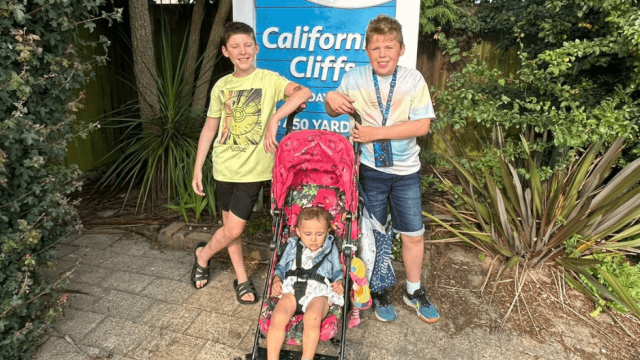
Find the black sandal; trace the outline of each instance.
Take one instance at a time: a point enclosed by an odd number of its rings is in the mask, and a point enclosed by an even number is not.
[[[198,289],[202,289],[209,284],[209,274],[211,259],[208,262],[206,268],[199,265],[196,253],[197,253],[197,249],[205,247],[208,244],[205,242],[201,242],[195,245],[194,255],[195,259],[194,264],[191,275],[191,281],[194,288]],[[207,281],[199,288],[197,286],[197,281]]]
[[[253,284],[250,279],[245,282],[238,284],[237,278],[233,283],[234,288],[236,292],[238,302],[241,304],[246,305],[254,304],[258,302],[257,292]],[[254,301],[247,301],[242,299],[243,295],[244,296],[248,294],[254,294]]]

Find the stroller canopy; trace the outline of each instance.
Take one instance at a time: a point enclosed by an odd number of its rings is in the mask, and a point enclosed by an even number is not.
[[[278,148],[273,172],[272,189],[273,202],[271,207],[283,208],[289,190],[298,186],[309,184],[315,184],[325,188],[330,187],[344,194],[344,210],[356,215],[358,198],[356,179],[357,171],[357,163],[351,143],[341,134],[320,130],[307,130],[292,133],[283,138]],[[290,225],[295,224],[296,213],[293,218],[289,217]],[[320,191],[315,195],[321,198],[324,192]],[[358,234],[355,226],[353,234]],[[333,201],[327,197],[327,202]]]

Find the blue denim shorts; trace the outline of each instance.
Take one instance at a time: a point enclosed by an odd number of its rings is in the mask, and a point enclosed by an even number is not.
[[[407,175],[395,175],[385,173],[362,164],[360,164],[360,184],[367,199],[367,210],[384,226],[386,222],[388,213],[387,208],[391,209],[392,224],[395,231],[408,236],[421,236],[425,231],[422,217],[420,179],[419,172]]]

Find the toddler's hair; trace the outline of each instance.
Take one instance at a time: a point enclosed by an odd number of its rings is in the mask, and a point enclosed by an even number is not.
[[[401,47],[403,43],[402,27],[399,21],[389,16],[384,14],[380,14],[375,18],[370,21],[367,28],[365,37],[366,43],[366,47],[368,48],[371,40],[374,35],[394,35]]]
[[[252,37],[253,41],[257,44],[257,39],[256,41],[255,33],[252,27],[242,22],[228,22],[225,26],[221,36],[221,46],[226,46],[228,41],[233,35],[242,34]]]
[[[303,220],[311,220],[313,219],[324,220],[327,225],[327,229],[331,226],[331,222],[332,218],[331,214],[326,210],[317,206],[312,207],[307,207],[302,209],[298,216],[296,226],[297,224],[298,228]]]

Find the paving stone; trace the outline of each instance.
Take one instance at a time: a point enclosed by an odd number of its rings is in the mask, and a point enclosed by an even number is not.
[[[192,268],[192,264],[174,262],[153,258],[140,258],[140,267],[137,272],[156,277],[166,278],[176,280],[184,279],[185,274],[190,273]]]
[[[67,258],[75,259],[79,258],[82,259],[82,265],[99,265],[112,258],[116,255],[115,254],[105,249],[102,249],[91,247],[84,246],[79,248],[74,252],[68,255]]]
[[[53,263],[53,267],[50,268],[46,266],[39,267],[38,274],[43,277],[47,283],[53,283],[57,281],[60,275],[64,273],[70,269],[75,265],[75,261],[70,260],[64,260],[56,259]]]
[[[241,306],[236,297],[235,291],[231,290],[225,290],[211,286],[208,286],[196,291],[186,302],[189,306],[212,312],[228,315],[233,314],[237,307]]]
[[[87,310],[92,307],[101,299],[109,293],[108,290],[87,284],[73,282],[73,281],[67,286],[66,290],[69,290],[67,303],[71,307],[83,310]]]
[[[244,352],[240,350],[219,343],[208,341],[200,352],[196,358],[196,360],[227,360],[236,358],[244,356]]]
[[[56,322],[56,329],[65,335],[69,335],[76,343],[80,340],[101,321],[106,317],[103,315],[84,311],[72,308],[67,308],[64,312],[64,316],[59,317]]]
[[[151,247],[149,243],[141,238],[136,236],[134,239],[125,239],[124,237],[108,246],[105,250],[112,251],[118,253],[125,253],[123,254],[138,256],[143,254],[148,251]]]
[[[80,236],[80,234],[78,233],[74,233],[68,235],[59,241],[59,244],[70,244]]]
[[[145,340],[152,330],[148,327],[141,324],[136,324],[126,320],[107,317],[82,339],[81,343],[86,345],[103,349],[116,354],[130,356],[126,354],[136,348],[139,344]]]
[[[80,344],[76,343],[78,348],[91,360],[112,360],[115,358],[111,352],[101,349]]]
[[[154,279],[139,295],[172,303],[181,304],[185,303],[187,299],[197,290],[189,283],[182,281],[160,278],[152,278]]]
[[[183,251],[165,250],[150,249],[142,254],[142,256],[156,258],[166,260],[179,262],[184,263],[193,263],[194,257],[192,253]]]
[[[90,311],[109,316],[123,319],[127,319],[131,321],[139,317],[150,307],[154,300],[140,296],[114,291],[110,291],[107,295],[90,308]]]
[[[237,318],[226,315],[203,311],[196,319],[188,329],[183,334],[217,342],[234,348],[238,346],[250,327],[253,327],[254,322],[244,319]]]
[[[241,305],[236,308],[232,315],[236,317],[242,318],[250,320],[257,320],[259,317],[262,305],[260,300],[256,303],[251,305]],[[263,295],[259,294],[259,298]]]
[[[216,263],[215,257],[212,263],[210,273],[210,278],[212,282],[211,286],[222,289],[229,290],[233,290],[233,282],[236,278],[235,271],[226,269],[226,264],[223,268],[222,264]]]
[[[257,328],[257,322],[256,324],[257,319],[253,319],[255,320],[251,327],[249,327],[246,333],[240,343],[236,348],[244,354],[252,352],[254,342],[255,338],[255,332]],[[266,341],[262,340],[262,346],[266,346]]]
[[[88,358],[72,345],[62,338],[51,336],[37,351],[33,360],[85,360]]]
[[[57,244],[55,247],[55,258],[57,259],[61,259],[70,254],[78,250],[78,247],[73,245],[61,244]]]
[[[165,330],[155,329],[152,334],[148,336],[144,342],[127,355],[135,359],[171,360],[180,359],[193,359],[201,351],[207,340],[187,336]]]
[[[81,264],[77,270],[73,273],[72,282],[77,282],[88,283],[92,284],[101,285],[104,280],[109,276],[110,271],[107,269],[87,264]]]
[[[117,271],[112,271],[100,286],[110,289],[112,289],[132,293],[138,293],[155,279],[151,276],[127,272]]]
[[[191,307],[165,303],[161,301],[157,301],[147,310],[137,322],[139,322],[153,328],[157,327],[164,330],[167,330],[178,333],[183,333],[193,322],[201,312],[201,310]]]
[[[123,236],[123,234],[87,234],[80,236],[70,243],[74,245],[103,249],[110,245],[117,240]]]
[[[144,262],[149,259],[139,256],[128,255],[122,254],[116,254],[115,256],[101,264],[102,267],[114,269],[122,271],[129,271],[133,272],[140,273],[142,268],[145,266]]]

